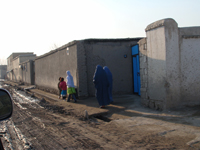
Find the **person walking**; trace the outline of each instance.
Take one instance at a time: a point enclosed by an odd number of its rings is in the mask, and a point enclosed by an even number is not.
[[[77,102],[75,95],[76,92],[75,89],[73,78],[70,72],[71,71],[66,71],[67,77],[66,76],[67,84],[67,91],[68,97],[67,102],[71,101],[70,100],[71,95],[72,97],[73,98],[75,103]]]
[[[58,99],[59,98],[60,99],[61,98],[61,94],[62,90],[60,87],[61,78],[63,77],[59,77],[58,87],[59,93]]]
[[[105,70],[104,70],[102,66],[98,65],[97,64],[93,79],[93,82],[95,85],[96,92],[95,95],[97,99],[100,106],[100,108],[105,108],[105,106],[110,104],[108,93],[108,87],[109,85]]]
[[[64,100],[66,100],[67,90],[67,86],[65,80],[64,82],[64,78],[61,78],[61,81],[59,86],[62,90],[61,95]]]
[[[105,70],[107,77],[109,85],[108,86],[108,94],[110,102],[111,103],[113,103],[112,91],[113,83],[113,79],[112,74],[108,67],[106,66],[104,66],[103,69]]]

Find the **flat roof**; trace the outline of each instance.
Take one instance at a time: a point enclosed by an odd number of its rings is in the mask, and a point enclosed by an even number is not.
[[[37,56],[35,60],[48,56],[56,52],[64,49],[70,46],[77,44],[79,42],[83,42],[90,43],[95,42],[93,43],[98,42],[118,42],[133,41],[138,41],[143,38],[145,37],[138,37],[136,38],[124,38],[108,39],[95,39],[95,38],[79,40],[75,40],[64,45],[54,50],[52,50],[42,55],[38,56]]]
[[[30,54],[34,54],[34,52],[14,52],[16,53],[12,53],[8,58],[15,54],[22,55]],[[17,56],[16,55],[16,57],[17,57]]]

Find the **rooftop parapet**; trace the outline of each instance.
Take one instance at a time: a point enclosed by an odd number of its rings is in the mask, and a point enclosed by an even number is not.
[[[177,26],[178,28],[178,25],[176,21],[174,19],[170,18],[166,18],[166,19],[159,20],[148,25],[145,30],[146,32],[154,29],[157,28],[164,26],[168,26],[173,24]]]

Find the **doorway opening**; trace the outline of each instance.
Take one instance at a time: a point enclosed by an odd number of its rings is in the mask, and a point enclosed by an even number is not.
[[[140,89],[141,85],[140,80],[140,71],[139,56],[139,45],[134,45],[136,46],[132,46],[131,51],[132,49],[132,60],[133,66],[132,64],[133,68],[133,93],[136,94],[140,95]]]

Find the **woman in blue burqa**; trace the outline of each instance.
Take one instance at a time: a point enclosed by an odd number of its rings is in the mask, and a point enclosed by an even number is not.
[[[105,70],[109,84],[108,88],[108,92],[110,103],[113,103],[112,93],[113,81],[112,73],[111,72],[107,66],[104,66],[103,69]]]
[[[93,79],[93,83],[95,84],[96,93],[96,97],[100,106],[100,108],[103,108],[110,103],[109,98],[108,91],[108,87],[109,85],[106,73],[102,66],[98,65],[97,64],[96,69]]]

